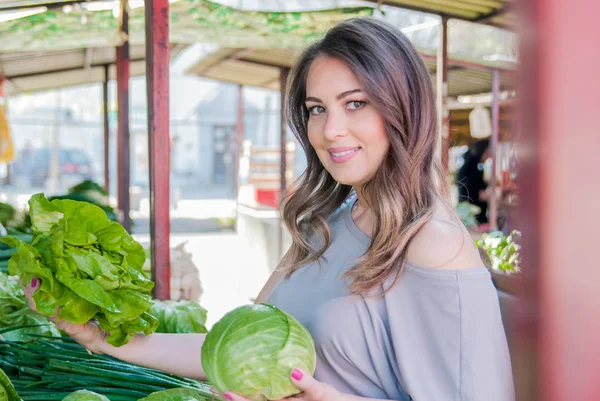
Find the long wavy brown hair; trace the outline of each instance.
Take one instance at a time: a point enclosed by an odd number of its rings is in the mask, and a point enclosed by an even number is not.
[[[312,63],[319,55],[343,60],[351,69],[361,83],[371,102],[383,117],[390,142],[389,152],[372,179],[361,187],[361,198],[374,214],[375,226],[369,249],[345,275],[351,282],[350,289],[352,293],[364,293],[383,284],[392,275],[397,274],[404,268],[408,246],[415,235],[432,217],[436,199],[445,199],[448,192],[435,156],[437,143],[437,131],[435,97],[429,73],[417,50],[397,28],[385,22],[372,18],[356,18],[337,24],[319,41],[309,46],[300,57],[290,76],[285,112],[293,132],[304,150],[308,166],[281,204],[282,218],[292,237],[292,244],[278,267],[287,271],[288,277],[295,271],[308,263],[319,260],[331,243],[331,233],[326,219],[348,198],[352,188],[335,181],[322,165],[308,139],[307,126],[309,113],[305,105],[307,76]]]

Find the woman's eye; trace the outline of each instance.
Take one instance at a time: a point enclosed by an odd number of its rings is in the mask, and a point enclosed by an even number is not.
[[[349,109],[354,110],[360,109],[361,108],[367,103],[363,101],[349,101],[347,105]]]
[[[317,115],[321,114],[325,111],[324,107],[317,105],[315,106],[309,107],[309,113],[312,115]]]

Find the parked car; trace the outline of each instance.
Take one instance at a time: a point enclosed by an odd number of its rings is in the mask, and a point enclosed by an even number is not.
[[[59,149],[59,180],[66,185],[69,183],[77,183],[87,179],[94,179],[94,173],[92,163],[85,151],[78,149]],[[52,151],[50,148],[40,148],[35,151],[32,158],[32,164],[30,180],[32,186],[37,187],[41,187],[45,186],[50,170],[50,162]]]

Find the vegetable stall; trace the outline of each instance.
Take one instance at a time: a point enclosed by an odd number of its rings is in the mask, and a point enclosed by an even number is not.
[[[168,228],[168,199],[164,198],[168,177],[160,164],[168,165],[168,146],[164,146],[168,131],[168,109],[161,101],[168,99],[168,79],[164,75],[168,57],[168,5],[166,1],[146,1],[146,42],[148,86],[148,122],[150,135],[152,211],[152,260],[154,276],[148,277],[142,269],[146,255],[141,245],[135,242],[117,220],[129,228],[127,209],[127,171],[122,167],[119,176],[119,210],[111,210],[108,204],[102,202],[104,193],[93,185],[83,186],[77,190],[96,194],[74,195],[70,193],[50,200],[38,194],[31,199],[29,212],[18,227],[9,227],[0,247],[0,285],[1,314],[8,317],[0,322],[0,400],[92,400],[203,400],[212,398],[208,384],[169,375],[116,360],[108,356],[92,354],[62,335],[52,322],[30,311],[19,284],[35,277],[42,279],[42,286],[34,297],[38,312],[49,317],[58,312],[60,318],[79,323],[92,319],[111,333],[111,343],[122,346],[138,332],[205,332],[206,311],[198,304],[190,301],[161,301],[151,298],[167,299],[169,271]],[[192,13],[179,21],[187,23],[189,15],[209,26],[203,32],[211,32],[220,38],[226,37],[217,27],[229,27],[229,32],[244,33],[247,42],[234,46],[249,47],[248,38],[268,39],[263,30],[250,35],[234,23],[237,16],[260,26],[264,21],[277,41],[290,40],[303,41],[318,34],[316,27],[339,19],[372,12],[371,8],[346,8],[333,12],[322,12],[303,18],[309,13],[276,13],[244,12],[203,0],[174,3],[177,10],[193,4],[212,13],[209,19]],[[250,309],[234,311],[224,318],[234,321],[242,316],[257,321],[266,315],[276,315],[278,338],[262,338],[260,332],[245,333],[243,324],[227,339],[230,349],[241,349],[253,335],[272,352],[301,348],[300,355],[290,354],[279,369],[283,372],[301,359],[311,371],[311,340],[304,332],[301,345],[289,343],[290,329],[303,330],[280,311],[250,307]],[[121,109],[127,112],[128,90],[129,41],[118,42],[117,77]],[[119,23],[120,37],[128,37],[128,17],[132,18],[130,39],[139,40],[139,25],[144,13],[128,9],[123,0]],[[119,113],[119,166],[128,165],[128,113]],[[210,382],[234,383],[237,372],[223,373],[217,368]],[[247,362],[254,369],[275,363],[253,354]],[[262,389],[250,389],[240,386],[239,391],[256,400],[264,400]],[[268,383],[270,388],[283,387],[281,395],[293,394],[288,382]],[[228,354],[227,344],[210,352]],[[108,31],[114,32],[113,26],[103,26],[102,36]],[[213,338],[223,335],[216,324]],[[155,284],[163,289],[152,294]],[[43,21],[42,15],[29,19]],[[73,18],[54,13],[59,18]],[[19,216],[13,213],[8,222]],[[240,53],[231,60],[244,57]]]

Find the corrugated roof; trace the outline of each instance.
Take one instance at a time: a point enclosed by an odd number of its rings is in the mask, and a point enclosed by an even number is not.
[[[269,89],[279,90],[279,80],[280,68],[293,66],[295,60],[299,54],[299,50],[279,49],[233,49],[223,48],[208,55],[186,72],[216,80]],[[490,92],[492,84],[492,68],[501,69],[501,90],[513,88],[511,81],[512,72],[504,63],[495,65],[489,63],[485,66],[459,60],[448,60],[448,95],[452,97]],[[436,66],[435,57],[423,54],[425,62],[432,74],[435,74]]]
[[[482,23],[509,29],[515,28],[517,17],[513,9],[513,0],[364,0],[374,3],[439,15],[444,15],[450,18],[454,18],[474,22]]]
[[[115,61],[116,51],[114,47],[53,51],[12,53],[0,54],[0,67],[8,80],[8,91],[10,95],[29,92],[100,82],[104,81],[104,65],[110,65],[109,72],[111,79],[115,79],[116,74],[114,65]],[[145,74],[145,46],[130,46],[130,53],[131,62],[130,67],[130,76],[140,76]],[[171,56],[175,57],[186,45],[173,45],[171,49]]]

